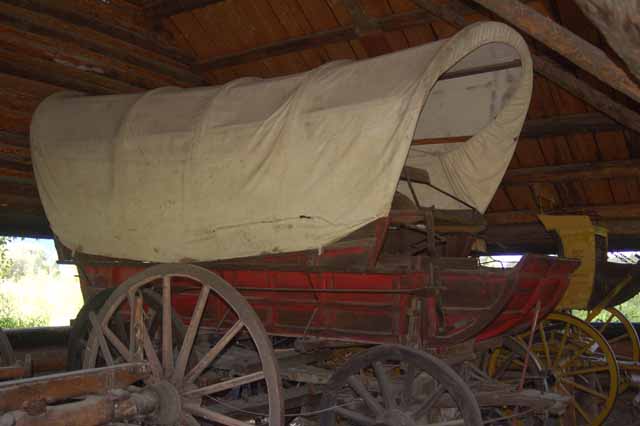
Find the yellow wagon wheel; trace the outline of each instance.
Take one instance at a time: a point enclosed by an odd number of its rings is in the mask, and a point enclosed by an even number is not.
[[[568,409],[561,419],[562,426],[585,425],[595,426],[603,424],[614,405],[618,393],[619,383],[618,365],[614,354],[606,340],[596,329],[586,322],[570,315],[559,313],[551,313],[540,323],[535,331],[532,349],[542,364],[550,391],[571,397]],[[529,342],[528,332],[518,337],[523,342]]]
[[[603,321],[599,324],[593,324],[603,336],[612,322],[620,322],[625,332],[614,337],[608,338],[607,341],[614,351],[618,362],[627,362],[636,365],[640,362],[640,341],[636,329],[626,316],[616,308],[610,307],[602,311]],[[623,393],[630,385],[629,377],[626,374],[622,374],[622,378],[618,392]],[[618,349],[622,343],[631,350],[622,352]],[[590,312],[588,318],[592,317]]]

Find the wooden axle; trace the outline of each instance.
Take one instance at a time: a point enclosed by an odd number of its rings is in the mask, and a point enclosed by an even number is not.
[[[111,390],[124,388],[138,381],[149,377],[150,373],[148,365],[143,363],[131,363],[108,367],[63,373],[27,379],[11,381],[0,383],[0,412],[7,412],[21,409],[26,406],[37,403],[34,401],[43,401],[50,403],[93,394],[103,394]]]
[[[30,404],[23,410],[14,411],[3,415],[0,419],[0,426],[96,426],[116,421],[126,420],[137,416],[149,414],[155,411],[159,403],[159,397],[152,391],[148,390],[138,393],[130,394],[124,391],[112,392],[105,396],[90,396],[81,401],[53,406],[48,406],[44,404]]]

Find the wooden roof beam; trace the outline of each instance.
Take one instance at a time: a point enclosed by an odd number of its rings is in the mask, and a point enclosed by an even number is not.
[[[177,15],[184,12],[188,12],[197,9],[206,7],[210,5],[223,2],[225,0],[165,0],[145,8],[144,11],[146,15],[156,19],[162,19]]]
[[[591,74],[607,85],[628,96],[636,102],[640,102],[640,86],[630,79],[626,72],[610,59],[605,52],[575,34],[566,28],[528,6],[517,0],[472,0],[516,27],[536,40],[563,56],[577,66]]]
[[[67,22],[76,26],[85,28],[105,35],[110,37],[172,59],[181,64],[190,64],[194,60],[193,56],[186,54],[175,47],[162,44],[158,42],[158,37],[151,34],[133,31],[116,24],[85,15],[66,8],[60,8],[60,0],[3,0],[4,3],[25,9],[35,13],[43,14]]]
[[[559,165],[527,168],[508,169],[501,183],[510,185],[519,184],[542,183],[560,183],[570,181],[594,179],[620,178],[629,177],[640,177],[640,159],[632,159],[628,160],[623,160]]]
[[[593,88],[583,81],[578,79],[551,59],[538,55],[532,54],[535,71],[557,84],[581,100],[607,115],[626,127],[640,133],[640,114],[614,100],[609,96]],[[417,5],[437,17],[444,20],[454,26],[460,28],[466,27],[467,23],[463,16],[456,11],[461,4],[458,0],[449,0],[445,5],[431,0],[411,0]]]
[[[587,113],[528,120],[524,123],[522,130],[520,134],[520,138],[540,138],[550,136],[561,136],[579,133],[613,131],[620,131],[625,129],[622,125],[602,114],[597,113]],[[473,136],[467,135],[464,136],[422,139],[414,140],[412,144],[417,145],[447,143],[464,142]]]
[[[79,70],[72,67],[24,55],[20,55],[0,47],[0,72],[24,79],[31,80],[69,89],[92,94],[102,94],[125,93],[140,91],[140,87],[94,73]]]
[[[0,6],[0,24],[8,26],[20,32],[32,33],[40,36],[74,44],[84,49],[105,57],[114,59],[154,73],[168,77],[187,86],[208,84],[207,80],[183,67],[176,66],[170,63],[156,60],[152,58],[129,52],[124,49],[108,45],[92,39],[80,33],[66,29],[62,26],[53,26],[44,19],[40,20],[32,14],[29,16],[23,13],[17,13],[15,8],[8,8]]]
[[[596,205],[568,207],[546,210],[543,212],[547,214],[587,215],[595,219],[640,219],[640,203],[627,204]],[[490,212],[485,213],[485,218],[489,224],[499,225],[529,223],[533,223],[538,221],[538,214],[544,213],[541,211],[525,209],[521,210]]]

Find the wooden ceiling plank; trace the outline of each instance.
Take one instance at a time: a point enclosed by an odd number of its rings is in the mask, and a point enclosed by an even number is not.
[[[146,15],[155,19],[162,19],[174,16],[186,12],[193,11],[197,9],[204,8],[210,5],[222,2],[225,0],[165,0],[144,8],[144,12]]]
[[[250,22],[254,22],[254,31],[257,43],[252,43],[248,46],[261,45],[286,40],[288,35],[273,9],[267,0],[252,0],[250,1],[237,1],[237,4],[243,17]],[[287,54],[273,57],[267,60],[267,66],[270,70],[272,75],[276,76],[292,74],[309,70],[300,52],[293,52]]]
[[[244,50],[264,42],[255,26],[246,24],[254,21],[246,15],[245,7],[252,13],[251,5],[242,4],[238,1],[220,3],[214,6],[202,9],[197,13],[191,14],[196,21],[200,22],[202,27],[208,36],[204,41],[210,44],[214,55],[223,55]],[[276,75],[276,70],[272,70],[270,66],[273,62],[271,58],[265,58],[265,60],[255,60],[233,65],[230,69],[239,77],[244,77],[248,76],[268,78]]]
[[[14,145],[1,142],[0,138],[0,159],[13,163],[27,165],[31,165],[30,152],[29,148]]]
[[[23,134],[16,133],[3,130],[0,130],[0,143],[7,145],[9,145],[20,148],[21,147],[27,147],[29,144],[29,139],[27,135]]]
[[[158,43],[159,38],[153,34],[150,35],[143,31],[136,32],[106,21],[102,20],[58,6],[62,3],[56,0],[3,0],[4,3],[56,18],[57,19],[103,34],[110,37],[172,59],[177,62],[183,64],[190,64],[194,58],[175,48]]]
[[[232,54],[216,57],[197,63],[194,68],[201,71],[220,68],[268,58],[273,56],[313,49],[332,44],[356,40],[359,35],[354,25],[350,25],[326,30],[299,37],[292,38],[281,42],[272,43]],[[391,31],[428,24],[435,20],[434,16],[420,10],[406,13],[392,15],[377,20],[382,31]]]
[[[18,55],[4,48],[0,48],[0,72],[29,80],[32,80],[65,88],[93,94],[102,94],[125,93],[139,91],[140,88],[96,74],[89,72],[85,72],[63,65],[43,60],[37,58]]]
[[[600,49],[518,0],[472,0],[500,17],[551,49],[563,56],[607,85],[625,94],[640,103],[640,86],[631,80],[627,74]]]
[[[274,12],[288,35],[288,38],[305,36],[312,32],[311,28],[298,4],[295,0],[270,0],[269,2]],[[328,61],[329,57],[323,48],[319,47],[301,51],[301,54],[306,64],[309,69],[317,67]]]
[[[20,13],[5,6],[0,8],[0,23],[11,27],[17,30],[35,34],[43,37],[70,43],[102,56],[114,59],[157,74],[168,76],[176,81],[190,86],[207,84],[207,80],[187,69],[175,66],[169,63],[163,63],[152,58],[132,53],[120,48],[101,43],[79,32],[68,31],[63,25],[52,26],[43,19],[39,19],[33,14],[29,16]]]

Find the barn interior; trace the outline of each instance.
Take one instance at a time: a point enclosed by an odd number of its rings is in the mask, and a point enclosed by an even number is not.
[[[0,118],[0,236],[54,239],[39,195],[31,159],[29,131],[34,113],[43,100],[56,92],[71,91],[95,95],[134,94],[168,86],[187,88],[222,85],[244,77],[268,79],[306,72],[332,61],[367,59],[444,39],[477,22],[496,21],[508,24],[522,34],[532,54],[534,73],[532,99],[512,160],[484,215],[487,227],[481,232],[488,254],[558,254],[558,235],[541,224],[539,215],[579,215],[608,230],[608,251],[640,251],[640,1],[601,0],[0,0]],[[52,373],[68,360],[60,351],[68,338],[68,328],[8,333],[21,362],[0,366],[0,379]],[[640,345],[636,334],[633,341],[618,343],[621,358],[637,363],[626,369],[620,387],[631,388],[640,384],[635,371],[640,372]],[[65,424],[59,413],[50,409],[45,423],[33,419],[47,411],[34,400],[14,422],[2,424]],[[621,418],[613,411],[614,403],[605,397],[610,425],[634,421],[629,408],[637,391],[621,398]],[[412,140],[414,146],[465,142],[471,135]],[[597,412],[586,415],[578,412],[567,424],[605,424]],[[471,70],[472,75],[519,67],[517,60]],[[11,403],[0,403],[0,413],[18,409],[19,393]],[[80,278],[89,281],[103,272],[79,269]],[[208,424],[244,424],[205,415]],[[534,302],[526,314],[539,321]],[[97,425],[120,419],[92,419]],[[86,385],[81,392],[105,391]],[[589,305],[597,315],[601,314],[601,305]],[[45,392],[46,386],[34,382],[35,389]],[[617,339],[623,326],[613,327]],[[608,324],[612,317],[597,317]]]

